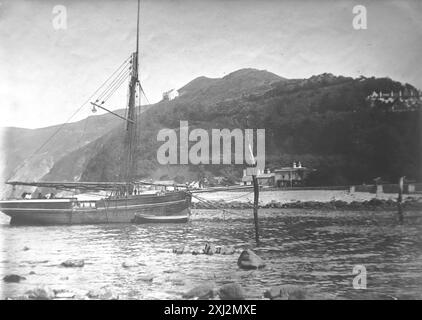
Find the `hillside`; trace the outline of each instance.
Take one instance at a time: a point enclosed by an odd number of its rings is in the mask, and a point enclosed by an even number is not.
[[[56,163],[80,148],[102,137],[115,128],[122,124],[121,120],[109,114],[101,114],[103,115],[90,116],[83,120],[63,125],[59,125],[36,129],[30,129],[10,127],[0,128],[0,135],[2,138],[2,151],[4,155],[4,159],[2,171],[0,175],[5,180],[16,180],[35,181],[41,179],[50,172]],[[2,184],[0,186],[0,196],[10,192],[10,187]],[[76,172],[72,179],[77,179],[81,172],[78,173],[73,169],[67,173]],[[124,109],[115,111],[120,114],[124,114]]]
[[[281,82],[286,79],[264,70],[259,70],[248,68],[235,71],[221,78],[215,78],[199,77],[193,80],[183,87],[178,90],[182,101],[186,101],[190,103],[199,103],[205,105],[213,104],[222,101],[229,99],[232,100],[251,93],[265,92],[274,82]]]
[[[156,142],[157,131],[164,128],[178,128],[180,119],[189,121],[190,130],[197,128],[209,129],[214,128],[266,128],[266,167],[274,168],[289,164],[294,160],[299,160],[305,165],[318,170],[308,180],[309,185],[329,185],[355,183],[371,183],[373,178],[380,177],[388,181],[396,181],[398,176],[405,175],[409,178],[421,179],[421,151],[420,109],[407,112],[392,112],[370,107],[366,98],[374,91],[391,92],[414,87],[385,78],[362,78],[356,79],[328,74],[317,75],[307,79],[285,79],[269,72],[251,69],[242,69],[219,79],[199,77],[179,89],[180,96],[172,101],[163,101],[149,107],[140,118],[141,143],[136,152],[137,170],[135,177],[140,178],[168,179],[175,178],[179,181],[198,179],[199,176],[216,175],[229,177],[233,180],[239,179],[243,166],[191,165],[176,165],[162,166],[157,163],[156,152],[161,143]],[[80,124],[75,123],[75,127],[68,126],[61,139],[68,141],[64,146],[47,144],[44,153],[38,155],[39,159],[53,159],[45,166],[43,180],[109,181],[118,179],[122,153],[121,144],[123,131],[119,126],[120,120],[109,119],[109,115],[91,117],[99,125],[93,125],[86,134],[88,140],[77,142],[75,136],[81,132]],[[7,171],[11,172],[14,162],[25,157],[25,152],[13,149],[12,145],[19,143],[22,149],[42,139],[51,128],[36,129],[38,139],[34,140],[31,134],[21,129],[10,130],[7,158]],[[18,177],[28,178],[33,171],[25,170]]]

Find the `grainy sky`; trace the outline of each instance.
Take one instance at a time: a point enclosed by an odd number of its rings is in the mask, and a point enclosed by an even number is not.
[[[238,69],[249,67],[267,70],[287,78],[302,78],[325,72],[348,76],[386,76],[422,88],[422,67],[419,59],[422,49],[422,0],[337,1],[323,0],[318,1],[176,0],[141,0],[141,79],[149,100],[154,103],[160,100],[162,92],[172,88],[179,88],[198,76],[221,77]],[[41,127],[64,122],[134,49],[136,26],[136,0],[94,0],[88,1],[52,0],[0,0],[0,126]],[[366,5],[368,18],[368,30],[355,30],[352,25],[354,5]],[[67,30],[53,29],[53,7],[63,4],[67,10]],[[121,96],[111,100],[111,109],[123,108],[126,102],[125,89]],[[90,115],[88,105],[72,121]]]

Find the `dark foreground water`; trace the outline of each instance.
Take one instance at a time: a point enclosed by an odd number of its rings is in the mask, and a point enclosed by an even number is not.
[[[408,213],[404,225],[397,225],[393,212],[340,212],[260,209],[262,247],[255,249],[252,210],[234,211],[223,215],[221,211],[205,210],[194,210],[191,223],[183,224],[54,226],[44,227],[10,227],[3,215],[0,226],[1,240],[0,272],[2,277],[6,274],[15,273],[27,278],[19,283],[0,283],[1,298],[18,296],[39,285],[46,285],[75,292],[82,297],[86,291],[106,286],[125,299],[181,299],[182,293],[208,279],[219,285],[233,281],[242,284],[249,298],[262,298],[264,291],[272,285],[293,284],[304,286],[321,298],[371,299],[376,298],[422,298],[422,212]],[[172,252],[172,248],[184,244],[187,250],[202,247],[207,240],[217,245],[234,245],[240,251],[233,255],[195,256],[188,253],[177,255]],[[254,249],[267,263],[266,269],[255,271],[243,271],[238,268],[237,259],[241,249],[250,247]],[[367,272],[367,290],[355,290],[352,284],[354,276],[352,272],[355,265],[365,265]],[[63,268],[60,263],[70,258],[86,260],[84,268]],[[139,265],[129,268],[121,267],[124,261],[137,261]],[[145,281],[145,276],[153,277],[152,281]]]

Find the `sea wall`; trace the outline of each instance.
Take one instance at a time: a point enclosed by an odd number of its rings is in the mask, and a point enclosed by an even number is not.
[[[376,194],[368,192],[351,192],[344,190],[288,190],[271,190],[267,191],[261,190],[259,194],[259,203],[261,207],[270,206],[274,206],[276,202],[280,206],[294,206],[294,203],[332,203],[336,201],[342,201],[348,203],[359,203],[368,202],[375,198],[376,200],[389,201],[386,203],[394,203],[397,199],[397,194],[390,194],[384,193]],[[254,197],[253,191],[249,190],[244,190],[240,191],[233,191],[229,192],[223,191],[218,192],[195,194],[202,200],[207,202],[226,203],[228,207],[234,205],[241,208],[244,204],[253,203]],[[403,195],[403,199],[422,199],[422,194]],[[193,198],[194,203],[200,202],[200,200]]]
[[[373,198],[369,200],[348,202],[341,200],[332,200],[327,202],[317,201],[304,201],[286,202],[284,203],[274,200],[268,203],[259,203],[259,208],[269,208],[292,209],[308,209],[331,210],[395,210],[397,207],[397,201],[390,199],[383,199]],[[246,209],[253,208],[253,202],[249,201],[248,202],[234,201],[229,202],[222,200],[215,201],[201,201],[192,203],[192,208],[197,209]],[[422,210],[422,199],[408,197],[402,204],[403,209]]]

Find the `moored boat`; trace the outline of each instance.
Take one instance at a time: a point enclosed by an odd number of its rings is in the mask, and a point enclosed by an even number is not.
[[[143,92],[138,72],[139,66],[138,56],[139,50],[139,0],[138,1],[136,45],[136,49],[95,92],[91,97],[97,96],[91,104],[94,112],[99,108],[125,121],[124,132],[125,136],[119,178],[117,182],[69,182],[38,182],[10,181],[6,183],[15,186],[27,186],[62,190],[95,191],[105,191],[109,194],[98,200],[80,200],[75,197],[55,197],[48,199],[26,199],[25,195],[18,199],[0,201],[0,211],[11,217],[11,224],[36,224],[40,225],[63,224],[135,223],[139,223],[143,219],[149,222],[180,221],[186,222],[189,216],[191,200],[191,196],[185,185],[178,189],[175,185],[173,191],[163,190],[155,194],[143,194],[141,186],[149,183],[136,181],[136,167],[135,158],[139,140],[139,118],[141,107],[140,97]],[[105,107],[107,101],[127,79],[128,81],[128,98],[126,111],[124,116]]]
[[[135,216],[134,223],[184,223],[188,222],[188,215],[172,216],[168,215],[164,216],[157,216],[146,214],[148,215],[144,215],[137,213]]]
[[[144,222],[155,222],[151,217],[157,217],[157,222],[165,222],[164,217],[171,223],[173,216],[180,220],[180,217],[184,217],[184,223],[188,220],[190,213],[191,195],[185,191],[174,191],[161,194],[132,195],[125,197],[110,197],[98,200],[79,200],[75,198],[12,200],[0,201],[0,211],[11,217],[10,223],[14,225],[43,225],[66,224],[91,224],[114,223],[141,223],[140,216],[144,215],[150,218]]]

